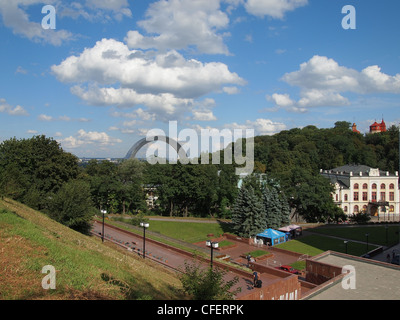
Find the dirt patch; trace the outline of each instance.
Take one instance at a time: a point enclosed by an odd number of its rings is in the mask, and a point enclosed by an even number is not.
[[[40,290],[43,290],[41,286],[42,274],[35,272],[27,267],[28,260],[35,256],[39,258],[38,252],[44,252],[44,250],[40,251],[27,240],[19,236],[12,235],[9,231],[12,227],[2,224],[0,228],[0,299],[22,299],[29,298],[30,295],[35,294]]]

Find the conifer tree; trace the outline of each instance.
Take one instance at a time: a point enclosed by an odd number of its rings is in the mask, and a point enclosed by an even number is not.
[[[290,215],[291,211],[290,208],[289,203],[284,195],[281,195],[280,199],[281,207],[281,227],[286,226],[290,224]]]
[[[255,194],[254,189],[250,186],[243,185],[240,190],[233,209],[232,214],[232,223],[234,226],[235,233],[240,236],[250,238],[261,232],[266,228],[266,224],[265,215],[262,203],[259,198]]]
[[[275,188],[271,188],[265,187],[263,191],[262,197],[262,201],[266,218],[266,223],[268,228],[276,229],[280,228],[281,220],[281,208],[282,206],[279,197],[279,195]]]

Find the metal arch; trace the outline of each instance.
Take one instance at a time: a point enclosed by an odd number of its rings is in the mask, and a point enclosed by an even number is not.
[[[147,144],[150,143],[157,141],[161,141],[166,143],[173,147],[175,149],[181,160],[183,159],[187,159],[187,156],[185,151],[181,144],[175,140],[166,136],[155,136],[151,138],[144,138],[136,142],[130,149],[125,157],[125,159],[129,159],[134,158],[137,156],[136,155],[141,148]]]

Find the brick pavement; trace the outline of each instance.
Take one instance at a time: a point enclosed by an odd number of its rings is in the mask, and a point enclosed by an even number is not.
[[[157,262],[175,270],[183,269],[185,261],[192,260],[192,255],[167,246],[147,239],[146,242],[146,258]],[[105,231],[106,239],[111,240],[135,254],[143,257],[143,238],[142,236],[108,227],[106,226]],[[247,265],[247,260],[242,257],[245,253],[259,249],[260,247],[232,239],[228,240],[236,244],[233,248],[214,250],[214,257],[221,255],[229,255],[231,261],[243,267]],[[232,280],[235,276],[239,276],[239,283],[233,288],[240,287],[242,291],[237,295],[237,299],[259,289],[254,289],[252,285],[253,284],[251,272],[237,271],[231,269],[226,276],[226,280]],[[297,260],[299,256],[295,256],[282,252],[278,251],[273,248],[267,248],[263,246],[263,250],[273,252],[273,257],[268,259],[256,261],[261,265],[278,266],[282,264],[289,264]],[[259,275],[264,285],[279,278],[276,274],[263,273]],[[102,223],[96,222],[93,226],[93,232],[99,236],[102,230]],[[205,242],[195,244],[203,248],[207,248]],[[209,263],[204,263],[204,266],[209,266]],[[217,264],[217,262],[214,258],[214,263]],[[220,241],[223,239],[214,239]]]

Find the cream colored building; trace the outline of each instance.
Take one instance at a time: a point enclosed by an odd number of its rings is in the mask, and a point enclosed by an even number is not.
[[[400,211],[399,176],[398,172],[392,173],[362,165],[348,165],[329,170],[321,170],[321,174],[329,179],[334,186],[335,190],[332,196],[335,203],[348,215],[356,214],[362,212],[366,212],[373,216],[378,216],[384,219],[391,219],[394,215],[398,216]]]

